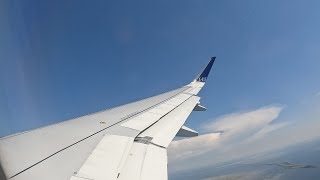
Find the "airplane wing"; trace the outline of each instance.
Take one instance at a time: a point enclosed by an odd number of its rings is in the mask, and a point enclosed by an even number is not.
[[[45,127],[8,136],[0,139],[0,177],[4,175],[7,180],[114,180],[167,180],[167,147],[176,135],[188,137],[197,135],[198,133],[189,128],[183,126],[190,113],[194,110],[201,111],[206,109],[199,104],[200,97],[196,96],[204,85],[216,57],[213,57],[209,63],[196,79],[188,85],[166,93],[139,101],[103,111],[91,114]]]

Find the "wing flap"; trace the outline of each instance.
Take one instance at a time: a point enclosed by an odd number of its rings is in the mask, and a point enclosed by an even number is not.
[[[72,176],[71,180],[79,178],[99,180],[110,179],[116,179],[118,174],[122,167],[132,145],[135,138],[130,137],[113,135],[105,135],[82,166],[79,171]]]
[[[150,144],[135,142],[133,145],[124,167],[119,175],[118,180],[151,180],[149,179],[158,180],[167,180],[167,153],[166,149]]]
[[[127,158],[124,166],[120,173],[119,177],[117,178],[120,180],[139,180],[140,178],[141,172],[143,165],[144,160],[148,145],[147,144],[139,143],[134,143]]]
[[[163,148],[152,145],[149,145],[145,158],[141,174],[141,176],[140,180],[151,180],[149,179],[158,180],[166,180],[168,179],[167,174],[167,150]]]

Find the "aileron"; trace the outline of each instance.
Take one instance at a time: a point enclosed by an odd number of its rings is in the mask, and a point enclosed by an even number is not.
[[[188,100],[180,106],[168,114],[159,121],[139,135],[139,137],[144,137],[146,136],[153,137],[152,142],[152,143],[156,144],[160,146],[167,147],[179,130],[180,128],[184,123],[189,115],[192,111],[192,110],[198,102],[200,98],[195,96],[193,96]]]

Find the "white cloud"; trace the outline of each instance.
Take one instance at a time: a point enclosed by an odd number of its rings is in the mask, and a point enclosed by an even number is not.
[[[261,129],[277,118],[283,107],[277,106],[268,106],[255,110],[247,112],[241,113],[235,113],[228,115],[223,116],[208,123],[202,126],[206,131],[210,133],[191,138],[175,141],[172,142],[169,147],[169,154],[172,159],[176,159],[187,158],[191,156],[198,155],[209,150],[211,150],[218,146],[220,143],[224,143],[228,140],[238,139],[240,134],[245,134],[249,132],[256,131],[261,135],[271,130],[273,126],[267,128],[264,131]],[[212,133],[218,131],[223,131],[223,134],[219,133]]]
[[[254,134],[252,134],[254,135],[247,140],[250,141],[254,141],[260,138],[262,138],[266,136],[268,134],[273,132],[274,131],[284,127],[290,124],[288,122],[284,122],[282,123],[274,124],[270,124],[261,129],[257,132]]]
[[[180,140],[172,142],[168,149],[169,163],[169,169],[170,173],[188,171],[205,167],[217,167],[226,163],[235,163],[247,159],[264,156],[269,153],[291,145],[320,138],[319,128],[320,123],[314,115],[306,117],[301,121],[288,121],[284,122],[280,120],[275,121],[279,116],[282,111],[284,106],[273,105],[260,108],[250,111],[238,113],[232,113],[219,117],[208,122],[201,127],[208,133],[198,137]],[[218,131],[223,131],[223,134],[214,133]]]
[[[242,135],[249,133],[252,133],[260,130],[271,122],[278,117],[283,108],[282,106],[266,106],[268,107],[263,107],[252,111],[240,113],[235,113],[223,116],[212,121],[205,125],[204,124],[204,129],[207,131],[211,132],[218,131],[222,131],[224,132],[224,136],[233,136],[235,135],[239,137]]]
[[[242,172],[238,172],[226,175],[216,176],[203,179],[204,180],[253,180],[262,179],[275,180],[279,180],[283,174],[281,173],[271,173],[265,170],[254,170],[254,171],[247,172],[249,171]]]
[[[184,160],[188,159],[190,162],[190,158],[197,157],[197,161],[202,158],[211,157],[219,154],[222,150],[229,151],[228,148],[233,148],[232,146],[238,145],[238,142],[245,142],[252,134],[256,133],[258,134],[256,138],[273,130],[278,128],[278,125],[270,125],[270,123],[278,117],[283,108],[282,106],[267,106],[258,109],[246,112],[238,113],[234,113],[220,117],[211,121],[208,123],[203,125],[203,128],[208,134],[201,135],[197,137],[175,141],[171,143],[168,149],[169,161],[173,163],[183,164]],[[221,157],[214,157],[217,162],[221,161]],[[213,132],[222,131],[224,132],[222,134]],[[180,169],[187,166],[179,166],[179,170]],[[228,157],[235,156],[233,155]],[[196,163],[193,164],[196,166]],[[215,151],[214,153],[211,151]]]
[[[174,141],[170,144],[169,151],[170,160],[184,159],[189,157],[192,156],[198,155],[206,152],[206,151],[214,148],[214,146],[218,144],[221,134],[219,133],[211,133],[203,135],[197,137],[184,139],[182,140]]]

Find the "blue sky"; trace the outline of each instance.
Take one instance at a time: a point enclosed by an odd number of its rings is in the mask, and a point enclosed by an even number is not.
[[[202,173],[227,162],[233,163],[259,155],[269,153],[267,157],[277,154],[284,148],[319,139],[320,95],[319,72],[320,62],[320,1],[277,0],[261,1],[246,0],[214,1],[210,0],[194,1],[185,0],[171,1],[78,1],[17,0],[0,2],[0,136],[36,128],[127,103],[174,89],[189,83],[207,63],[212,55],[217,57],[208,81],[201,94],[201,102],[209,109],[205,112],[194,112],[187,121],[187,125],[199,131],[200,137],[174,141],[169,149],[169,177],[179,177],[187,172],[195,172],[203,167]],[[222,135],[215,131],[225,131]],[[317,151],[309,154],[319,154]]]
[[[320,89],[318,82],[320,61],[319,60],[320,24],[318,20],[320,16],[318,9],[320,3],[316,1],[267,1],[210,1],[124,2],[94,1],[89,3],[84,1],[5,1],[1,2],[0,29],[0,40],[1,77],[0,102],[1,136],[18,131],[29,129],[86,114],[92,112],[126,103],[173,89],[190,82],[213,55],[218,57],[209,81],[202,94],[202,101],[210,110],[206,113],[193,116],[197,122],[235,110],[244,110],[275,103],[289,105],[296,104],[307,96],[317,93]]]

